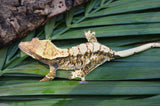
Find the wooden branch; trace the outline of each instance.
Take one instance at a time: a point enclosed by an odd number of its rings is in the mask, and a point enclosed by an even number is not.
[[[48,21],[48,19],[53,17],[58,14],[62,13],[72,8],[85,2],[90,1],[88,0],[0,0],[1,4],[0,2],[0,48],[5,46],[16,40],[21,38],[27,35],[28,32],[32,31],[36,28],[44,24]]]

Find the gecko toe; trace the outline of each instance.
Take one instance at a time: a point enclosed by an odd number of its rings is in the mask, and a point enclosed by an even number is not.
[[[53,80],[46,77],[45,77],[39,81],[42,81],[40,82],[45,81],[49,81]]]

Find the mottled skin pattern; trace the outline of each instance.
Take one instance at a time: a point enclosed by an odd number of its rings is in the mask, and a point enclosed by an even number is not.
[[[95,36],[95,32],[92,32],[92,33],[89,31],[83,33],[88,41],[89,42],[81,44],[68,49],[61,49],[57,47],[48,40],[40,40],[37,38],[33,38],[31,42],[22,42],[19,44],[19,48],[26,53],[36,59],[50,66],[50,72],[40,81],[48,81],[54,79],[56,75],[56,70],[59,69],[70,70],[74,70],[76,71],[71,71],[69,72],[73,75],[69,78],[72,79],[73,79],[77,77],[81,78],[82,81],[85,81],[85,76],[94,69],[98,66],[107,61],[109,61],[116,58],[125,57],[132,55],[139,52],[143,51],[152,47],[160,47],[160,44],[158,43],[151,43],[137,47],[135,48],[117,52],[103,45],[98,42]]]
[[[105,62],[106,61],[111,61],[109,60],[113,59],[114,51],[113,51],[107,47],[98,43],[85,43],[68,49],[69,56],[61,58],[57,58],[56,60],[59,65],[58,69],[70,70],[74,70],[76,71],[71,73],[74,75],[70,78],[72,79],[76,77],[79,77],[83,79],[81,80],[85,80],[85,75],[86,75],[96,67],[101,64]],[[111,52],[108,52],[109,51]]]

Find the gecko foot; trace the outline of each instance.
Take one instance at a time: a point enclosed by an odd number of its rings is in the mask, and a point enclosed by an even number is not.
[[[89,42],[93,43],[94,42],[98,42],[95,36],[95,31],[91,32],[89,29],[88,32],[85,32],[84,30],[84,34],[86,38],[88,41]]]
[[[39,81],[50,81],[53,80],[46,77],[45,77]]]
[[[81,78],[81,81],[85,81],[85,79],[83,71],[79,70],[76,70],[73,72],[74,71],[70,72],[72,75],[70,78],[71,79],[77,78],[77,77]]]
[[[84,31],[84,35],[87,36],[95,36],[95,31],[91,32],[91,30],[87,30],[89,31],[87,32]]]

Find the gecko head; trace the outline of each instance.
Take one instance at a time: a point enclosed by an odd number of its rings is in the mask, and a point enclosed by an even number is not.
[[[41,44],[39,39],[37,38],[33,38],[32,41],[26,42],[22,42],[18,45],[20,49],[21,50],[27,54],[34,58],[36,58],[37,52],[40,52],[40,49],[43,49],[43,45]]]
[[[19,48],[24,52],[34,58],[40,58],[38,57],[49,59],[55,59],[55,58],[63,56],[63,57],[68,55],[67,51],[65,50],[67,49],[61,49],[57,47],[49,40],[40,40],[37,38],[33,38],[32,41],[28,42],[22,42],[19,44]]]

